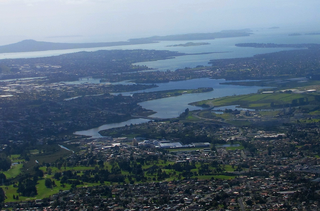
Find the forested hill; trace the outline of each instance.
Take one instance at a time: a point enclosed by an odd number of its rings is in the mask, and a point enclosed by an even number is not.
[[[17,43],[1,46],[0,47],[0,53],[6,53],[27,52],[37,51],[58,50],[72,49],[83,48],[88,48],[103,47],[116,46],[125,45],[140,44],[147,43],[144,41],[134,41],[126,42],[128,41],[111,42],[89,43],[59,43],[47,42],[31,40],[24,40],[22,41]]]

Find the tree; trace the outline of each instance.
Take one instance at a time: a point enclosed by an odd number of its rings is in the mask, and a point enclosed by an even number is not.
[[[54,174],[54,178],[57,180],[59,180],[62,174],[60,173],[62,172],[58,172]]]
[[[45,181],[45,186],[48,188],[52,188],[52,180],[48,178],[46,178]]]
[[[37,190],[35,186],[36,184],[36,182],[32,180],[28,179],[27,179],[23,181],[20,181],[19,183],[17,192],[24,196],[28,197],[32,197],[37,195]]]
[[[5,194],[2,188],[0,186],[0,203],[2,204],[4,202],[5,198]]]
[[[211,147],[211,151],[216,151],[216,148],[214,144],[212,144]]]
[[[11,160],[7,158],[0,158],[0,170],[5,171],[9,169],[10,169],[11,165]]]
[[[1,173],[0,174],[0,183],[2,186],[4,182],[5,183],[6,182],[6,178],[5,174]]]

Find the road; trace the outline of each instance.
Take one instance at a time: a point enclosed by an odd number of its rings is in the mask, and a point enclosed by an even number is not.
[[[242,197],[238,198],[238,201],[240,208],[241,211],[245,211],[245,206],[244,206],[242,198],[240,198]]]

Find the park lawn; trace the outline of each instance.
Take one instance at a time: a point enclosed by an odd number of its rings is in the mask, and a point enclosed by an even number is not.
[[[17,192],[16,192],[18,188],[17,187],[13,187],[13,185],[9,185],[11,186],[1,186],[5,193],[6,197],[5,202],[10,202],[25,201],[32,198],[29,197],[19,196],[19,200],[13,199],[13,195],[18,196]]]
[[[21,196],[17,193],[17,187],[13,187],[13,185],[7,186],[2,186],[2,187],[5,192],[7,198],[6,198],[5,202],[11,202],[24,201],[38,199],[42,199],[50,196],[54,194],[56,194],[61,190],[68,190],[72,187],[71,186],[70,184],[65,184],[65,187],[61,187],[60,181],[54,180],[56,185],[56,187],[51,188],[47,188],[45,185],[45,179],[40,179],[42,180],[39,180],[37,185],[36,186],[38,194],[34,197],[27,197]],[[19,195],[19,200],[13,199],[13,195],[17,196]]]
[[[224,167],[225,171],[230,171],[228,172],[232,171],[233,173],[234,169],[234,167],[233,169],[231,165],[225,165]]]
[[[127,171],[125,171],[121,170],[121,175],[127,176],[131,174]]]
[[[194,168],[196,169],[191,169],[190,172],[197,173],[198,173],[198,168]]]
[[[155,162],[149,163],[151,164],[146,164],[142,165],[142,169],[144,169],[144,170],[149,168],[153,166],[154,165],[159,166],[157,167],[163,168],[165,166],[170,165],[168,164],[172,165],[176,162],[168,161],[165,163],[161,160],[157,163]]]
[[[226,150],[242,150],[245,148],[242,146],[229,146],[231,147],[226,147]]]
[[[198,115],[200,116],[200,117],[213,119],[216,118],[215,112],[214,114],[212,111],[201,111],[201,113],[200,111]]]
[[[170,174],[175,172],[178,173],[173,169],[162,169],[162,171],[164,171],[168,174]]]
[[[310,119],[300,120],[300,122],[311,123],[315,123],[320,122],[320,119],[318,119],[312,118],[314,119]]]
[[[14,154],[10,156],[11,161],[12,160],[15,160],[19,158],[21,156],[18,154]]]
[[[178,180],[178,176],[177,175],[173,177],[166,178],[164,181],[170,182],[173,181]]]
[[[189,114],[186,119],[192,121],[199,121],[200,119],[196,117],[191,114]]]
[[[175,164],[175,162],[171,161],[167,161],[166,163],[163,162],[159,162],[159,164],[156,164],[161,167],[162,167],[166,166],[170,164],[171,165]]]
[[[12,162],[12,163],[16,163],[21,162],[19,163],[26,161],[23,159],[21,159],[19,154],[17,154],[13,155],[9,156],[9,157]]]
[[[73,171],[77,171],[94,170],[95,168],[96,167],[88,166],[78,166],[74,167],[62,167],[59,169],[56,167],[49,167],[51,170],[52,174],[59,172],[67,171],[69,170]],[[45,173],[47,173],[47,167],[43,167],[45,166],[38,168],[41,170]]]
[[[149,168],[153,166],[154,165],[160,166],[159,165],[155,163],[150,163],[152,164],[146,164],[142,165],[142,169],[144,170]]]
[[[201,167],[201,165],[198,161],[195,165],[197,169]],[[206,164],[206,163],[205,162],[205,164]],[[210,168],[210,165],[209,166]]]
[[[108,162],[105,162],[104,165],[106,169],[110,171],[112,169],[112,165]]]
[[[99,183],[90,183],[84,182],[83,184],[79,185],[77,185],[78,188],[85,187],[91,187],[105,185],[110,185],[109,181],[107,184],[106,182],[102,183],[98,182]]]
[[[68,167],[66,168],[67,170],[78,171],[90,170],[94,170],[95,168],[96,167],[100,168],[98,166],[77,166],[75,167]]]
[[[308,114],[312,115],[320,115],[320,110],[315,110],[317,111],[313,111]]]
[[[216,116],[221,118],[225,120],[230,119],[232,116],[233,118],[233,115],[229,113],[225,113],[221,114],[215,114]]]
[[[212,176],[216,179],[229,180],[236,178],[235,177],[237,176],[233,176],[221,175],[214,175]]]
[[[7,179],[9,179],[17,177],[21,172],[21,170],[23,166],[23,164],[17,164],[13,166],[12,165],[10,169],[2,173],[6,174],[5,175]]]
[[[251,108],[255,108],[259,109],[264,108],[271,108],[271,103],[274,103],[274,105],[278,106],[280,105],[291,104],[293,100],[298,100],[301,98],[305,98],[307,97],[309,102],[314,100],[314,96],[310,95],[303,94],[285,93],[274,93],[272,94],[252,94],[236,96],[231,96],[219,98],[216,99],[197,102],[196,105],[201,105],[205,103],[206,104],[213,105],[218,107],[221,106],[236,105],[240,105],[240,107]]]
[[[56,186],[51,188],[47,188],[45,185],[45,179],[41,179],[43,180],[39,180],[37,185],[36,186],[38,194],[35,198],[40,199],[46,198],[54,194],[55,194],[59,193],[60,190],[70,190],[71,186],[70,184],[65,184],[65,187],[62,187],[60,181],[53,179],[51,179],[55,182]]]
[[[251,103],[253,104],[249,104],[248,107],[253,108],[259,109],[268,108],[270,107],[270,103]]]

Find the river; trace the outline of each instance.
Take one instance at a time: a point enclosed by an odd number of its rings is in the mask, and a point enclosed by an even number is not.
[[[73,134],[80,135],[82,135],[87,136],[93,138],[100,138],[104,137],[100,135],[99,132],[100,131],[108,129],[121,127],[132,124],[139,124],[144,123],[150,121],[149,119],[144,119],[141,118],[137,119],[133,119],[126,121],[118,123],[116,123],[106,124],[99,127],[86,130],[81,131],[77,131]]]

